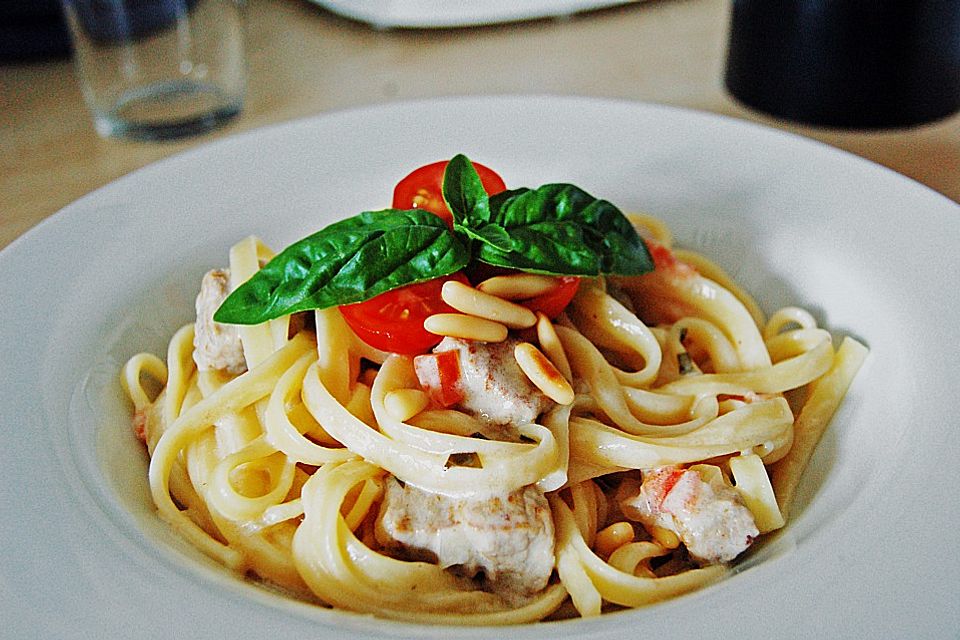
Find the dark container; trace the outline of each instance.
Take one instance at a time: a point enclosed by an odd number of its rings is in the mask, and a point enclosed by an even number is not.
[[[733,0],[725,81],[730,94],[747,106],[783,119],[821,126],[860,129],[902,128],[942,119],[960,109],[960,0]]]
[[[66,58],[70,56],[70,38],[61,8],[59,0],[0,0],[0,63],[13,62],[17,63]]]

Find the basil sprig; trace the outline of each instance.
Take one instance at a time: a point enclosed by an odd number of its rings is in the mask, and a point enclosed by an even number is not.
[[[653,263],[646,245],[617,207],[570,184],[550,184],[534,189],[518,189],[488,196],[472,163],[462,154],[449,161],[443,180],[443,196],[454,218],[453,230],[432,213],[417,209],[365,212],[336,223],[289,246],[231,294],[213,316],[218,323],[256,324],[298,311],[318,309],[364,301],[391,289],[448,275],[466,267],[472,260],[543,274],[593,276],[604,274],[637,275],[653,270]]]
[[[473,258],[488,264],[544,274],[594,276],[602,274],[639,275],[654,268],[646,245],[619,209],[607,201],[598,199],[573,184],[548,184],[535,189],[524,188],[507,191],[488,197],[474,168],[465,156],[459,155],[450,161],[445,173],[443,187],[444,197],[454,217],[454,229],[474,241]]]

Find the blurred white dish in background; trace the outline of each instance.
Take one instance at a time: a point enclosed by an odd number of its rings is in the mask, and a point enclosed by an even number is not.
[[[435,0],[310,0],[341,16],[369,24],[377,28],[439,28],[476,26],[564,16],[587,11],[634,3],[641,0],[475,0],[471,1]]]

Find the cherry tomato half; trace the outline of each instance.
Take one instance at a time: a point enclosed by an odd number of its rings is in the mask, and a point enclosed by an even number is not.
[[[560,283],[557,287],[539,296],[523,301],[519,303],[535,312],[541,312],[549,318],[554,319],[561,314],[577,293],[580,283],[580,278],[575,276],[563,276],[558,278]]]
[[[442,192],[443,175],[449,161],[440,161],[417,168],[403,179],[395,186],[392,207],[398,209],[420,208],[434,213],[443,219],[452,227],[452,216],[443,199]],[[506,190],[506,185],[497,173],[481,164],[473,163],[475,168],[488,195],[492,195]]]
[[[467,278],[459,272],[448,276],[397,288],[360,303],[340,306],[339,310],[347,323],[360,339],[372,347],[385,351],[410,355],[424,353],[441,341],[442,337],[423,329],[423,322],[429,316],[436,313],[450,313],[455,311],[441,299],[441,287],[446,280],[456,280],[468,284]]]

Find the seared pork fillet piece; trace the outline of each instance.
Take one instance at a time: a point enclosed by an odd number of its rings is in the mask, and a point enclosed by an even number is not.
[[[743,503],[738,493],[718,479],[708,483],[703,480],[698,472],[677,467],[662,467],[644,473],[644,478],[638,494],[623,499],[620,504],[621,511],[628,517],[648,525],[654,525],[674,532],[682,541],[693,559],[702,564],[717,564],[731,561],[750,546],[759,534],[752,514]]]
[[[514,356],[514,350],[519,341],[512,338],[499,343],[487,343],[446,337],[433,349],[436,353],[454,351],[458,353],[460,370],[459,389],[463,397],[456,407],[490,424],[518,426],[536,421],[539,415],[548,409],[552,403],[542,392],[533,385],[519,367]]]
[[[246,364],[237,326],[218,323],[213,320],[213,315],[230,293],[229,271],[221,269],[214,269],[205,274],[202,280],[200,291],[196,299],[196,314],[193,358],[200,370],[223,370],[233,374],[239,374],[246,371]]]
[[[508,600],[520,599],[545,589],[554,567],[554,529],[549,505],[542,491],[534,486],[527,486],[511,493],[462,498],[456,498],[425,491],[390,477],[386,483],[386,489],[376,528],[377,538],[387,551],[407,559],[435,561],[441,566],[472,578],[480,573],[484,587]]]

